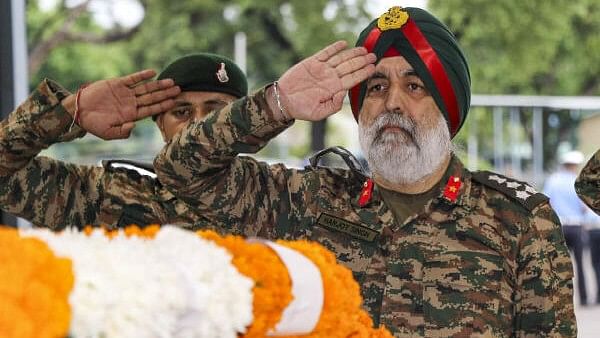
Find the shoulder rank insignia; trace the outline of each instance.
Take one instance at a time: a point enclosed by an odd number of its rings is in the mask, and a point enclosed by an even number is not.
[[[227,72],[225,68],[225,63],[220,63],[220,68],[217,70],[216,75],[220,83],[225,83],[229,81],[229,78]]]
[[[401,6],[395,6],[390,8],[387,12],[383,14],[378,18],[377,25],[380,30],[383,31],[394,29],[398,29],[402,27],[408,20],[409,16],[407,12]]]
[[[368,178],[363,184],[363,187],[358,202],[360,207],[363,207],[367,205],[370,201],[372,196],[373,188],[374,184],[372,179]]]
[[[538,192],[527,183],[515,180],[502,175],[486,171],[479,171],[474,173],[473,174],[473,179],[504,194],[518,202],[526,208],[531,211],[538,205],[548,199],[546,196]]]

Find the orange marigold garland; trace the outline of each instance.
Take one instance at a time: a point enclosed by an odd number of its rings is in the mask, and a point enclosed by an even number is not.
[[[161,226],[157,224],[152,224],[141,228],[136,225],[131,225],[121,229],[103,229],[104,233],[108,238],[112,238],[116,236],[121,231],[128,237],[135,236],[143,238],[151,239],[155,237],[160,230]],[[89,226],[84,227],[83,232],[88,236],[92,234],[94,230],[94,227],[87,225]]]
[[[244,238],[237,236],[227,236],[223,237],[213,231],[198,231],[199,235],[207,239],[212,240],[217,244],[227,249],[233,256],[232,262],[241,273],[255,280],[253,304],[253,322],[243,337],[248,338],[265,337],[268,330],[273,328],[279,322],[282,312],[292,299],[291,288],[291,282],[286,268],[275,253],[268,247],[259,243],[248,243]]]
[[[317,243],[305,241],[285,241],[279,240],[278,244],[294,249],[302,253],[317,265],[322,275],[325,299],[321,316],[316,328],[310,336],[314,338],[341,337],[355,337],[392,338],[391,333],[383,327],[375,329],[371,318],[361,307],[362,300],[358,283],[353,279],[352,272],[344,266],[337,264],[335,255],[324,247]]]
[[[286,336],[291,337],[327,338],[336,337],[357,337],[392,338],[392,334],[383,327],[373,329],[373,322],[367,313],[361,309],[361,299],[359,286],[353,278],[350,270],[338,264],[334,255],[324,247],[316,243],[305,241],[277,241],[277,243],[300,252],[312,261],[318,267],[321,272],[325,294],[323,309],[317,326],[311,334],[302,336]],[[233,263],[241,273],[253,279],[257,284],[254,289],[254,321],[244,338],[264,337],[278,322],[284,309],[292,301],[291,284],[286,268],[276,254],[267,246],[257,243],[249,243],[241,237],[231,235],[223,237],[212,231],[198,231],[199,236],[213,240],[218,244],[228,249],[234,257]]]
[[[16,229],[0,228],[0,262],[6,262],[0,265],[0,337],[65,337],[69,331],[71,315],[68,299],[74,283],[72,262],[68,259],[57,258],[44,242],[32,237],[20,237]],[[320,269],[325,297],[319,321],[311,334],[300,336],[286,336],[314,338],[335,337],[345,338],[349,337],[392,338],[391,334],[384,327],[374,328],[371,318],[360,306],[361,300],[359,287],[352,277],[351,271],[337,263],[334,254],[318,244],[306,241],[277,241],[278,244],[296,250],[312,261]],[[284,310],[292,301],[292,283],[286,267],[277,254],[269,246],[256,242],[248,242],[240,236],[221,236],[212,231],[199,231],[199,235],[228,250],[233,257],[232,263],[240,273],[254,280],[252,304],[254,320],[241,337],[246,338],[265,337],[278,323]],[[128,237],[133,236],[151,239],[161,230],[159,225],[142,228],[131,226],[120,230]],[[118,231],[104,230],[107,238],[118,236]],[[89,236],[92,232],[92,228],[86,228],[83,232]]]
[[[71,315],[68,296],[73,287],[74,279],[70,260],[56,257],[46,244],[42,241],[34,238],[22,238],[16,229],[0,227],[0,284],[0,337],[21,337],[25,338],[64,337],[68,334]]]

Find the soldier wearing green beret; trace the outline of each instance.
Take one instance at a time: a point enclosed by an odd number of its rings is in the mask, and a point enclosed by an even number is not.
[[[176,133],[194,118],[199,119],[204,117],[209,113],[222,108],[229,103],[246,95],[248,90],[246,77],[233,61],[218,55],[205,53],[185,56],[168,65],[158,76],[157,80],[172,79],[182,92],[175,99],[175,107],[165,113],[153,116],[166,142],[170,140]]]
[[[319,242],[335,252],[338,260],[351,269],[360,285],[365,304],[375,323],[387,326],[397,337],[538,337],[576,337],[573,303],[572,266],[557,217],[544,196],[525,183],[495,173],[468,171],[453,153],[451,140],[465,121],[470,105],[470,78],[468,64],[453,34],[437,19],[422,9],[394,7],[370,24],[360,35],[355,49],[344,50],[344,43],[336,43],[297,65],[272,84],[202,120],[188,124],[157,157],[154,162],[158,177],[176,196],[203,212],[208,222],[198,221],[196,228],[214,227],[224,231],[271,238],[304,238]],[[305,169],[292,169],[280,164],[270,165],[237,154],[259,151],[267,142],[290,126],[295,119],[318,121],[340,110],[346,89],[350,89],[350,102],[359,127],[359,139],[372,173],[367,173],[347,151],[338,147],[318,152]],[[328,151],[341,155],[348,165],[347,169],[319,167],[319,157]],[[349,61],[343,61],[345,55],[354,55]]]
[[[202,53],[179,58],[165,68],[156,81],[148,81],[156,74],[150,69],[116,79],[97,81],[71,94],[52,80],[45,79],[31,95],[0,124],[0,207],[5,211],[26,219],[35,225],[59,229],[66,226],[105,225],[112,227],[133,224],[191,224],[203,217],[189,206],[176,198],[153,177],[138,174],[137,170],[118,167],[119,162],[153,171],[153,167],[129,161],[105,161],[103,167],[72,164],[37,155],[40,151],[57,142],[67,142],[82,137],[88,132],[105,139],[123,139],[128,137],[137,120],[150,116],[155,119],[165,141],[169,141],[175,134],[193,119],[199,119],[247,94],[247,82],[244,74],[231,60],[218,55]]]

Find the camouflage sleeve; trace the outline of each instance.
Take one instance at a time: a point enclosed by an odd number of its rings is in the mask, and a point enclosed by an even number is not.
[[[266,102],[265,90],[263,89],[250,96],[236,101],[223,109],[208,115],[205,120],[192,123],[172,140],[155,159],[154,166],[159,179],[174,195],[183,200],[214,220],[221,222],[222,227],[229,227],[228,231],[248,235],[257,235],[264,225],[278,224],[277,217],[288,212],[290,196],[290,179],[297,174],[281,165],[270,166],[247,157],[238,157],[238,153],[254,153],[266,145],[269,140],[287,128],[292,122],[276,122]],[[245,224],[253,224],[255,228],[246,228]],[[270,236],[261,232],[261,236]]]
[[[0,125],[0,207],[5,211],[28,220],[35,225],[58,229],[67,225],[80,226],[91,224],[110,223],[116,216],[109,206],[122,196],[128,196],[124,190],[128,187],[134,187],[142,194],[152,188],[151,182],[122,186],[116,183],[127,180],[124,174],[105,175],[104,168],[99,167],[74,165],[36,155],[41,151],[54,143],[68,141],[84,135],[85,131],[76,125],[69,131],[72,120],[70,115],[60,103],[69,93],[53,81],[45,79],[24,103],[15,109]]]
[[[66,111],[60,103],[70,93],[53,81],[46,79],[40,83],[36,90],[4,120],[0,123],[0,176],[8,176],[27,165],[38,153],[55,143],[69,141],[84,135],[85,131],[75,124],[70,132],[69,129],[72,119],[71,115]]]
[[[598,150],[585,166],[578,177],[575,184],[575,188],[579,197],[593,210],[600,215],[600,150]]]
[[[548,203],[544,202],[534,210],[530,225],[525,231],[519,244],[519,250],[516,293],[515,297],[516,317],[516,332],[518,337],[576,337],[576,324],[573,301],[573,274],[571,261],[558,218]]]

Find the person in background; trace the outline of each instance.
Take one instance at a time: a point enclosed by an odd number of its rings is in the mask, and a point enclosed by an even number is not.
[[[577,176],[579,165],[583,162],[584,158],[583,154],[578,151],[570,151],[560,155],[560,167],[556,172],[549,176],[544,185],[543,191],[550,199],[550,203],[560,219],[567,246],[575,258],[576,270],[575,280],[577,281],[580,302],[583,306],[587,304],[587,294],[585,277],[582,257],[585,246],[585,232],[584,223],[586,216],[587,209],[583,203],[578,197],[575,190],[574,185]]]
[[[600,148],[586,164],[581,171],[578,176],[575,183],[575,189],[578,195],[595,213],[600,214]]]
[[[76,165],[37,155],[40,151],[58,142],[69,142],[84,136],[88,132],[107,140],[128,138],[137,120],[153,116],[165,142],[169,142],[176,133],[193,120],[203,118],[210,113],[247,94],[247,81],[245,75],[234,62],[225,57],[208,53],[199,53],[182,57],[174,61],[163,70],[155,81],[148,81],[155,75],[154,71],[148,70],[113,79],[94,82],[74,93],[70,93],[54,81],[47,79],[41,82],[35,91],[0,124],[0,209],[25,219],[36,225],[58,230],[66,226],[105,225],[111,228],[135,224],[142,226],[149,224],[175,224],[186,226],[195,222],[203,216],[188,205],[177,199],[154,177],[138,174],[138,170],[116,167],[122,164],[129,164],[153,172],[152,166],[130,161],[105,161],[103,166]]]
[[[575,183],[575,189],[578,195],[587,205],[592,210],[597,214],[596,217],[590,217],[588,222],[589,226],[588,234],[589,238],[589,245],[591,254],[591,258],[596,280],[597,290],[596,304],[600,304],[600,215],[600,150],[597,150],[593,156],[586,164],[579,174]]]

